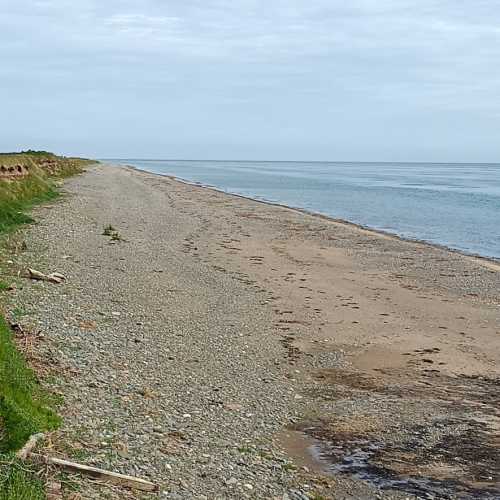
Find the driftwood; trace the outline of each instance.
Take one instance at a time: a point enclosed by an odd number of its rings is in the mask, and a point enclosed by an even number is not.
[[[65,276],[59,273],[55,272],[52,273],[48,275],[48,277],[49,280],[57,282],[61,282],[65,280]]]
[[[65,280],[65,276],[59,273],[55,272],[48,275],[43,274],[39,271],[29,268],[28,269],[28,275],[30,279],[41,281],[48,281],[54,283],[60,284]]]
[[[33,279],[34,280],[38,280],[43,281],[41,280],[46,280],[47,276],[44,274],[36,270],[29,268],[28,269],[29,278]]]
[[[20,459],[25,460],[29,457],[46,464],[61,467],[70,471],[83,474],[88,475],[94,478],[133,489],[151,492],[158,491],[158,485],[143,479],[108,471],[94,467],[84,465],[58,458],[46,456],[38,453],[34,453],[33,451],[37,444],[45,437],[43,433],[33,435],[21,449],[16,453],[16,457]]]
[[[91,477],[137,490],[153,492],[158,490],[158,485],[143,479],[108,471],[94,467],[88,466],[65,460],[54,457],[50,457],[33,453],[31,456],[49,465],[58,466],[70,471],[80,473],[91,476]]]
[[[16,457],[22,460],[24,460],[30,455],[37,444],[40,441],[44,438],[44,433],[38,433],[40,434],[35,434],[31,436],[25,445],[16,453]]]

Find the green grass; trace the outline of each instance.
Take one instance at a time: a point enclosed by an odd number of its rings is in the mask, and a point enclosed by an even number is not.
[[[33,222],[33,219],[25,212],[38,203],[46,202],[52,200],[58,196],[58,194],[51,182],[36,174],[32,174],[23,180],[8,182],[0,180],[0,233],[4,233],[22,224]]]
[[[10,327],[3,318],[0,318],[0,414],[2,429],[2,434],[0,438],[0,452],[7,452],[20,449],[31,435],[41,431],[55,429],[60,421],[50,406],[51,402],[49,397],[42,391],[33,372],[27,366],[23,357],[16,348]]]
[[[22,463],[11,459],[8,455],[0,455],[0,500],[45,500],[46,497],[44,485],[40,479],[36,476],[36,472]]]
[[[10,327],[2,317],[0,317],[0,500],[6,499],[13,500],[41,500],[46,498],[43,484],[32,470],[26,468],[26,464],[13,460],[14,451],[22,447],[31,435],[41,431],[55,430],[61,421],[52,408],[55,400],[42,390],[33,372],[27,365],[21,353],[16,349]]]
[[[106,236],[113,236],[111,235],[115,232],[115,228],[110,224],[106,226],[105,226],[102,234]]]
[[[11,329],[4,318],[0,314],[0,500],[36,500],[46,498],[43,484],[38,478],[33,470],[13,459],[15,451],[22,447],[31,435],[40,432],[53,430],[59,425],[60,419],[54,411],[56,399],[51,397],[41,387],[34,373],[28,366],[22,354],[17,350]],[[28,212],[34,205],[52,200],[59,196],[53,178],[65,177],[79,172],[86,161],[75,159],[61,158],[46,152],[30,152],[15,154],[0,154],[0,165],[12,165],[23,164],[29,167],[29,176],[11,181],[0,179],[0,235],[11,232],[21,225],[34,222]],[[58,162],[55,174],[49,175],[40,165],[47,160]],[[12,312],[16,318],[26,313],[22,308],[14,307]],[[5,290],[6,284],[0,280],[0,290]]]

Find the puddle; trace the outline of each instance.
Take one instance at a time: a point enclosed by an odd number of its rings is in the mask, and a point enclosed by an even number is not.
[[[314,440],[315,442],[308,449],[314,459],[323,466],[323,470],[333,475],[342,474],[348,474],[358,479],[364,480],[381,489],[391,489],[402,490],[422,498],[435,499],[439,494],[439,498],[448,499],[457,498],[449,493],[448,488],[439,482],[428,479],[407,477],[408,478],[394,477],[393,473],[383,467],[371,465],[369,460],[383,449],[381,446],[367,441],[352,442],[353,450],[347,450],[332,443],[327,443]]]

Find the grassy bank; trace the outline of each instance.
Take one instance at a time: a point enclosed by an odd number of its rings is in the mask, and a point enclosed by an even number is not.
[[[17,349],[13,332],[4,317],[0,314],[0,499],[45,499],[43,484],[29,469],[15,461],[13,453],[22,446],[32,434],[57,428],[59,419],[54,411],[50,396],[42,390],[34,373],[27,365],[23,355]],[[0,166],[21,166],[26,174],[18,178],[0,178],[0,238],[21,225],[33,221],[27,211],[36,204],[54,199],[58,194],[54,181],[58,178],[78,173],[89,161],[76,159],[63,158],[44,152],[27,152],[20,154],[0,154]],[[1,289],[6,287],[3,281]]]
[[[57,196],[57,192],[52,181],[56,178],[77,174],[88,161],[80,159],[64,158],[45,152],[29,152],[15,154],[0,154],[0,166],[8,167],[18,165],[25,167],[29,174],[22,178],[16,179],[0,179],[0,234],[5,232],[17,226],[32,221],[26,211],[35,204],[50,200]]]

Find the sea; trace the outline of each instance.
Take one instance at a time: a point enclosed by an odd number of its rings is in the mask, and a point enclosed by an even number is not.
[[[395,234],[407,239],[419,240],[441,245],[467,253],[500,260],[500,164],[388,163],[324,162],[214,161],[107,159],[113,164],[128,165],[153,173],[174,176],[180,179],[258,200],[281,204],[344,220],[377,230]]]

